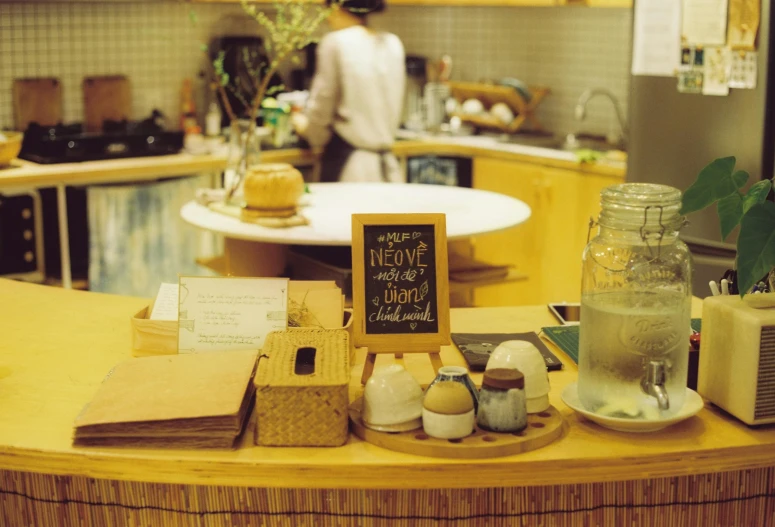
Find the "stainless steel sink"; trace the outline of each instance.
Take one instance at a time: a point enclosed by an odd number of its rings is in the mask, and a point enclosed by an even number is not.
[[[584,136],[570,137],[558,137],[553,135],[516,134],[500,136],[499,141],[505,143],[554,149],[559,150],[572,151],[586,149],[603,152],[607,152],[613,150],[626,150],[623,145],[617,145],[610,143],[602,138]]]
[[[613,150],[617,150],[626,151],[626,147],[621,144],[613,144],[603,139],[591,138],[576,138],[575,141],[565,140],[560,149],[572,151],[577,150],[586,149],[603,152],[607,152]]]

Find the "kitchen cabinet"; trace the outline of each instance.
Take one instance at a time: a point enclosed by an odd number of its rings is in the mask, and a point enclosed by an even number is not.
[[[560,5],[581,6],[600,8],[633,8],[633,0],[558,0]]]
[[[591,7],[632,7],[632,0],[582,0],[578,1],[574,0],[390,0],[390,5],[444,6],[536,6],[545,7],[569,5],[579,5]],[[241,0],[187,0],[188,2],[199,3],[239,3]],[[251,0],[252,3],[265,3],[270,4],[274,0]]]
[[[527,275],[527,280],[476,289],[474,301],[477,306],[530,305],[561,301],[576,302],[580,300],[581,269],[581,254],[586,244],[590,217],[597,217],[599,210],[599,194],[604,187],[622,182],[621,177],[600,175],[584,171],[550,167],[535,163],[489,158],[478,158],[474,160],[473,188],[502,193],[524,201],[532,210],[531,218],[523,224],[503,232],[479,236],[474,239],[476,260],[517,267],[518,271]]]

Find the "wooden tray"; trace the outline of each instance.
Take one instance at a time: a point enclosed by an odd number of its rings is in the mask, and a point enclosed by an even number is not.
[[[477,427],[472,435],[462,439],[448,440],[429,437],[421,428],[413,431],[395,433],[379,432],[365,427],[361,415],[363,399],[361,396],[348,407],[352,432],[362,440],[389,450],[431,457],[466,459],[477,459],[508,456],[537,449],[549,444],[562,436],[565,426],[561,414],[552,406],[546,411],[539,414],[528,415],[528,427],[523,431],[517,434],[488,432]]]

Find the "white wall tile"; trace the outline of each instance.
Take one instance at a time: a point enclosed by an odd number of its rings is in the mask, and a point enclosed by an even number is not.
[[[203,60],[198,46],[219,35],[256,34],[258,26],[241,12],[239,5],[117,2],[91,3],[72,2],[0,3],[0,102],[0,128],[12,127],[11,87],[13,78],[31,76],[59,76],[63,81],[65,121],[78,123],[83,117],[81,82],[86,75],[127,74],[132,84],[134,118],[144,117],[156,106],[177,123],[180,90],[184,77],[196,78]],[[610,102],[601,99],[590,102],[587,120],[579,125],[572,116],[577,97],[588,87],[606,87],[614,93],[626,111],[629,77],[631,10],[620,9],[492,7],[391,7],[382,15],[373,18],[374,25],[400,35],[408,53],[437,58],[446,53],[454,58],[453,79],[473,81],[513,76],[530,84],[550,86],[552,93],[542,105],[539,114],[547,129],[563,133],[581,129],[603,134],[617,127]],[[199,22],[193,24],[188,14],[195,10]]]

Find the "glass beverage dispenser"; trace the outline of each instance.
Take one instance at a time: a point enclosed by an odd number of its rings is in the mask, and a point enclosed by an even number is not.
[[[599,232],[587,245],[583,257],[578,389],[581,402],[590,411],[611,417],[649,419],[659,419],[678,413],[686,394],[691,302],[691,259],[688,247],[677,237],[685,219],[679,214],[682,193],[677,189],[663,185],[630,183],[608,187],[601,192],[602,210],[598,221]]]

